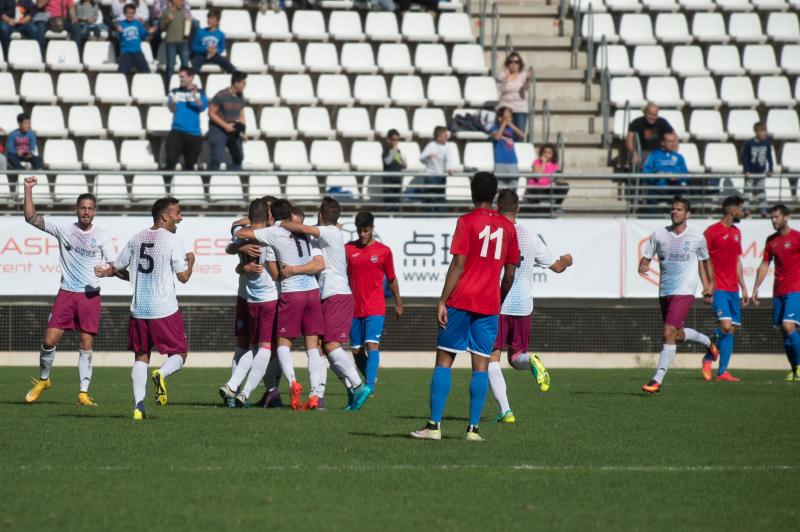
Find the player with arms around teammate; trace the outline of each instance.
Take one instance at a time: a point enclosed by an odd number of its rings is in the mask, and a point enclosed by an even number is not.
[[[713,295],[712,310],[719,324],[715,331],[716,341],[719,351],[719,366],[716,381],[736,382],[740,380],[729,373],[728,368],[733,351],[735,328],[741,326],[741,307],[749,305],[749,298],[744,279],[741,257],[742,252],[741,239],[741,232],[735,225],[744,216],[743,209],[744,200],[739,196],[725,198],[722,205],[723,218],[704,231],[713,271],[715,289]],[[702,366],[702,376],[707,381],[712,380],[712,364],[715,351],[711,350],[704,358]],[[741,286],[741,303],[739,291]]]
[[[769,212],[775,232],[767,238],[762,261],[758,268],[752,295],[753,303],[757,305],[760,303],[758,297],[759,289],[767,274],[770,262],[775,261],[773,295],[773,326],[781,328],[785,350],[791,370],[786,379],[790,381],[800,381],[800,332],[797,327],[800,322],[800,232],[789,227],[790,211],[784,204],[773,205]]]
[[[96,198],[91,194],[81,194],[76,201],[77,223],[55,223],[36,213],[31,190],[37,185],[37,178],[32,176],[24,178],[24,214],[26,222],[56,238],[59,244],[61,275],[60,287],[52,308],[40,350],[40,379],[33,379],[33,385],[25,397],[27,403],[35,402],[43,391],[51,387],[50,371],[53,364],[57,345],[66,330],[80,330],[78,363],[80,386],[78,404],[88,406],[97,406],[88,394],[92,373],[91,365],[93,340],[99,331],[101,304],[99,280],[95,273],[95,266],[104,261],[114,260],[112,236],[92,223],[96,212]]]
[[[515,417],[510,407],[507,395],[507,389],[500,365],[501,352],[504,348],[508,348],[508,362],[515,370],[531,370],[540,389],[545,392],[550,388],[550,376],[538,355],[528,353],[533,307],[533,290],[535,267],[547,268],[556,273],[561,273],[574,263],[570,253],[556,259],[539,234],[532,234],[523,226],[516,223],[516,218],[520,207],[517,193],[510,189],[503,189],[498,195],[497,204],[499,213],[510,221],[515,227],[521,258],[515,273],[514,282],[503,303],[500,314],[498,331],[488,369],[490,387],[500,410],[496,422],[515,423]]]
[[[403,314],[403,306],[394,267],[391,249],[374,238],[374,215],[369,212],[359,212],[354,219],[358,238],[346,244],[347,273],[353,294],[355,305],[350,332],[351,345],[357,366],[364,375],[371,394],[375,389],[380,363],[380,355],[379,346],[384,326],[386,307],[383,284],[386,278],[395,303],[395,318],[399,319]]]
[[[349,342],[352,317],[354,310],[354,301],[348,281],[344,236],[337,225],[341,212],[340,204],[333,198],[325,196],[320,206],[317,226],[309,226],[288,221],[281,224],[283,228],[295,233],[314,237],[323,255],[325,266],[319,277],[322,310],[325,324],[325,331],[322,338],[324,352],[330,361],[331,367],[347,389],[348,397],[347,410],[358,411],[373,391],[361,381],[352,356],[343,349],[341,345]],[[286,278],[295,274],[295,267],[288,265],[281,271]]]
[[[471,180],[471,193],[475,209],[458,219],[450,251],[453,256],[437,308],[439,326],[437,356],[430,388],[430,401],[431,415],[425,427],[410,434],[413,438],[441,440],[440,426],[451,385],[451,368],[456,354],[468,351],[472,358],[472,376],[470,386],[469,423],[466,436],[468,441],[481,441],[478,425],[489,385],[487,371],[497,333],[501,305],[513,284],[516,266],[521,260],[515,227],[512,222],[492,209],[492,203],[497,190],[497,178],[490,172],[477,172]]]
[[[717,348],[707,336],[693,329],[684,327],[685,320],[694,302],[697,286],[698,271],[701,280],[704,299],[709,303],[713,292],[713,281],[708,263],[709,255],[705,238],[696,230],[688,226],[687,222],[691,214],[691,204],[686,198],[676,197],[672,200],[671,213],[671,225],[657,229],[651,236],[638,266],[639,275],[647,276],[650,262],[654,256],[658,256],[660,268],[659,289],[659,299],[663,323],[663,344],[656,373],[648,383],[642,386],[642,390],[648,393],[659,393],[663,380],[676,353],[676,341],[689,341],[704,344],[715,360],[718,355]]]
[[[290,383],[291,406],[294,411],[302,407],[302,386],[296,381],[291,354],[292,339],[304,335],[309,362],[309,373],[311,388],[309,400],[306,406],[310,408],[318,407],[318,395],[324,383],[325,366],[319,351],[319,336],[324,333],[324,323],[320,299],[319,285],[315,276],[324,270],[325,264],[321,251],[306,235],[297,235],[280,227],[281,223],[292,218],[292,205],[288,200],[279,199],[271,205],[275,226],[255,230],[251,228],[239,230],[236,234],[237,238],[255,240],[273,249],[279,270],[288,265],[293,267],[293,275],[289,277],[282,276],[279,288],[280,293],[277,312],[277,354],[282,372]]]
[[[142,420],[145,416],[144,399],[146,394],[147,372],[152,348],[168,357],[160,368],[152,372],[151,377],[155,387],[155,398],[158,405],[166,405],[168,401],[165,379],[182,368],[188,353],[188,346],[182,314],[179,309],[176,295],[174,278],[185,284],[190,279],[195,261],[195,253],[185,251],[184,245],[176,235],[177,225],[182,219],[179,201],[171,196],[155,200],[152,208],[153,226],[134,235],[122,250],[112,267],[106,269],[103,273],[107,275],[114,271],[128,270],[133,290],[128,332],[130,349],[134,352],[135,360],[131,375],[133,387],[134,405],[133,420]]]

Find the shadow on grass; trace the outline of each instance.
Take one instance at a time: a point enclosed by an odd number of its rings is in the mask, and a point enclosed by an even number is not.
[[[349,434],[353,436],[373,438],[396,439],[409,440],[409,441],[414,439],[410,437],[408,432],[394,433],[359,432],[350,432]],[[447,440],[457,440],[464,439],[456,436],[443,435],[442,439]]]
[[[43,401],[39,400],[33,403],[28,403],[23,400],[0,400],[0,404],[9,405],[15,405],[28,406],[33,407],[38,404],[41,405],[52,405],[69,404],[56,401],[48,400]]]
[[[610,391],[606,392],[600,391],[574,391],[572,392],[568,392],[572,395],[578,395],[601,396],[628,396],[644,398],[652,396],[643,392],[622,392]]]
[[[399,416],[393,416],[397,419],[410,420],[418,420],[421,424],[425,422],[427,418],[423,415],[416,415],[412,416],[408,415],[403,415]],[[461,416],[444,416],[441,421],[455,421],[468,422],[468,418]]]
[[[89,419],[131,419],[131,415],[113,414],[108,414],[88,413],[84,414],[74,413],[63,413],[57,414],[52,417],[64,417],[68,418]]]

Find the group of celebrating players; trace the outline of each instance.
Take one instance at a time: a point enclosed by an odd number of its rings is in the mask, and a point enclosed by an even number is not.
[[[289,383],[291,409],[323,409],[327,374],[326,358],[348,393],[347,410],[358,411],[374,392],[380,361],[379,347],[386,311],[384,282],[392,293],[396,318],[402,316],[403,308],[390,249],[374,239],[374,215],[363,211],[356,216],[357,239],[347,244],[339,225],[340,206],[334,198],[323,198],[316,225],[304,225],[303,213],[287,200],[268,196],[250,202],[247,218],[233,222],[228,252],[240,256],[234,356],[231,377],[218,391],[226,405],[250,407],[252,393],[263,380],[267,391],[257,404],[269,407],[282,406],[278,385],[281,374]],[[529,352],[534,269],[541,266],[559,274],[573,264],[572,255],[553,256],[541,236],[516,223],[520,200],[512,189],[497,190],[497,180],[491,172],[477,172],[470,181],[474,209],[458,219],[450,251],[453,256],[437,308],[439,330],[435,366],[430,386],[430,415],[425,426],[409,435],[421,439],[441,440],[441,422],[451,386],[451,367],[457,353],[470,352],[472,365],[467,440],[480,441],[478,425],[489,388],[500,407],[496,422],[515,423],[499,361],[505,348],[511,368],[531,371],[541,391],[550,389],[550,376],[538,355]],[[189,282],[196,259],[175,234],[182,217],[178,198],[164,197],[152,206],[153,226],[134,235],[115,258],[110,234],[93,224],[96,202],[92,194],[81,194],[76,202],[77,223],[53,223],[36,213],[31,194],[37,178],[26,177],[24,211],[26,222],[54,236],[59,241],[62,278],[40,350],[40,372],[25,400],[34,403],[51,384],[50,375],[57,344],[66,329],[80,331],[78,404],[96,406],[90,395],[92,344],[100,324],[100,277],[114,276],[130,282],[133,288],[128,347],[136,356],[132,372],[135,420],[144,419],[148,364],[153,348],[168,358],[151,375],[157,404],[167,405],[166,379],[183,367],[189,349],[173,281]],[[728,198],[722,203],[723,219],[701,234],[686,224],[692,212],[689,201],[676,196],[671,206],[671,225],[653,232],[639,265],[640,274],[647,275],[651,258],[658,257],[660,268],[659,296],[663,321],[663,345],[656,374],[642,389],[649,393],[658,393],[679,341],[700,342],[708,348],[701,367],[704,379],[712,380],[712,362],[720,358],[717,381],[737,381],[728,371],[735,328],[741,325],[740,286],[745,306],[750,301],[741,268],[741,233],[735,225],[743,216],[741,197]],[[770,210],[775,233],[768,238],[753,290],[754,305],[771,261],[775,260],[774,323],[781,328],[791,368],[789,380],[799,380],[800,346],[800,233],[788,227],[789,210],[781,204]],[[698,275],[719,324],[712,338],[683,325],[696,294]],[[305,340],[310,386],[308,400],[302,403],[302,385],[296,380],[290,346],[300,336]]]

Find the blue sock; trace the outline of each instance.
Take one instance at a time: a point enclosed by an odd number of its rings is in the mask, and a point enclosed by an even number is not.
[[[435,367],[433,373],[430,388],[430,400],[431,420],[437,423],[441,422],[446,403],[451,387],[451,368],[445,367]]]
[[[488,372],[484,371],[473,371],[470,383],[470,425],[476,426],[478,425],[483,408],[489,385]]]
[[[734,335],[723,333],[720,329],[716,329],[715,332],[718,340],[717,341],[720,354],[718,373],[718,376],[727,371],[728,366],[733,352],[734,342]]]
[[[358,369],[362,375],[362,377],[366,377],[367,367],[367,358],[366,354],[362,351],[354,356],[355,363]]]
[[[366,383],[370,388],[374,389],[376,383],[380,361],[380,354],[379,350],[372,350],[368,352],[368,356],[366,362]]]
[[[798,365],[800,365],[800,333],[796,330],[785,338],[784,343],[786,348],[787,358],[788,358],[793,371],[796,371]]]

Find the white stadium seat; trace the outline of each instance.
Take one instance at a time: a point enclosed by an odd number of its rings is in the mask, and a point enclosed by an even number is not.
[[[590,17],[586,16],[582,18],[581,27],[581,36],[585,39],[589,39],[589,32],[590,20],[593,20],[593,38],[594,42],[601,42],[604,36],[609,43],[615,43],[619,40],[619,36],[616,31],[614,21],[610,13],[595,14]]]
[[[443,111],[437,108],[427,109],[418,108],[414,112],[412,122],[413,131],[416,136],[422,139],[429,139],[433,138],[433,132],[435,127],[440,126],[446,126],[447,122]]]
[[[45,144],[43,154],[43,161],[46,168],[64,170],[77,170],[81,169],[81,164],[78,159],[77,149],[73,140],[59,139],[50,139]]]
[[[254,40],[256,35],[253,30],[252,23],[249,12],[242,9],[223,9],[219,23],[219,30],[223,32],[228,40]]]
[[[497,101],[497,92],[496,83],[494,79],[488,76],[468,76],[464,86],[464,97],[467,103],[472,106],[479,107],[492,104]]]
[[[134,175],[132,180],[131,191],[131,200],[135,203],[150,203],[159,198],[166,196],[167,192],[163,176],[159,175]]]
[[[305,145],[302,141],[288,140],[279,140],[274,147],[274,163],[278,169],[284,170],[305,171],[311,170],[311,166],[309,163]]]
[[[244,194],[240,177],[236,175],[211,175],[209,182],[209,202],[216,203],[222,205],[241,205],[244,199]]]
[[[721,13],[695,13],[692,24],[692,34],[697,41],[704,42],[721,43],[728,42],[729,38],[727,34],[723,17]]]
[[[753,128],[754,124],[760,120],[758,112],[752,109],[735,109],[728,112],[727,121],[727,131],[730,137],[735,140],[746,140],[752,138],[754,134]]]
[[[483,51],[479,44],[455,44],[452,49],[451,62],[452,67],[458,74],[477,75],[486,75],[488,71],[488,67],[486,66]]]
[[[328,34],[326,30],[322,12],[317,10],[296,10],[293,15],[291,28],[294,36],[297,40],[314,41],[323,41],[328,39]]]
[[[472,33],[471,21],[467,13],[443,13],[438,16],[438,34],[444,42],[453,43],[472,43],[476,41],[475,37]]]
[[[8,133],[9,133],[18,127],[16,116],[24,111],[21,105],[13,104],[11,105],[0,105],[0,127]]]
[[[352,95],[349,80],[347,76],[342,74],[324,74],[319,76],[317,83],[317,96],[323,105],[348,106],[353,104],[355,100]]]
[[[796,75],[800,75],[800,45],[784,45],[781,52],[781,67],[786,74]]]
[[[164,88],[163,78],[160,74],[152,73],[148,74],[142,73],[138,73],[133,76],[131,84],[131,97],[135,100],[137,104],[143,104],[164,105],[167,100]]]
[[[435,42],[439,40],[439,35],[437,34],[432,15],[426,12],[418,12],[406,11],[402,17],[401,32],[404,39],[408,41],[417,42]]]
[[[537,158],[535,148],[532,143],[522,142],[515,142],[514,147],[518,162],[518,170],[525,172],[531,171],[533,165],[533,161]]]
[[[710,143],[706,145],[704,155],[704,163],[708,171],[716,173],[742,173],[742,168],[736,148],[733,144],[725,143]]]
[[[720,87],[720,95],[723,102],[729,107],[753,107],[758,105],[758,101],[755,97],[751,80],[749,77],[741,76],[723,77]]]
[[[797,113],[794,109],[772,109],[768,112],[766,121],[767,128],[773,138],[777,139],[796,140],[800,138],[800,124]]]
[[[12,40],[10,44],[7,61],[12,70],[44,70],[45,65],[42,59],[41,50],[37,41],[24,39],[25,40]]]
[[[689,43],[693,41],[693,36],[690,34],[688,24],[685,15],[681,13],[662,13],[657,16],[655,26],[655,35],[658,40],[663,43]]]
[[[355,99],[359,104],[366,105],[374,105],[381,106],[388,105],[391,101],[388,95],[385,78],[378,75],[360,75],[356,77],[353,91]]]
[[[414,64],[417,71],[424,74],[450,74],[453,69],[449,66],[448,61],[447,51],[444,45],[438,44],[421,43],[416,46],[414,60]]]
[[[405,157],[407,165],[406,170],[410,172],[419,172],[424,170],[425,168],[420,159],[421,153],[419,145],[415,142],[401,142],[397,145]]]
[[[95,81],[95,89],[94,94],[98,101],[105,104],[130,104],[133,100],[129,93],[127,78],[124,74],[118,73],[99,73]]]
[[[353,74],[372,74],[377,73],[378,69],[375,63],[375,57],[371,45],[367,43],[354,43],[348,42],[343,45],[341,53],[341,65],[344,71]]]
[[[257,13],[255,21],[255,31],[259,39],[270,41],[285,41],[291,39],[292,35],[290,31],[287,16],[285,11],[279,11],[277,12],[269,11]]]
[[[608,9],[608,10],[616,12],[640,12],[643,6],[640,0],[606,0],[605,3]]]
[[[345,171],[349,169],[349,165],[345,163],[342,147],[338,140],[315,140],[311,143],[310,152],[310,162],[313,168],[317,170],[336,171]]]
[[[620,107],[624,107],[628,101],[631,107],[637,108],[645,105],[646,101],[643,94],[641,83],[638,77],[617,77],[611,79],[610,90],[610,99],[613,105]]]
[[[784,169],[789,172],[793,172],[797,173],[800,172],[800,142],[786,142],[783,146],[781,157],[781,164]]]
[[[631,109],[628,119],[625,118],[625,113],[623,109],[617,109],[614,114],[613,119],[613,133],[616,138],[624,138],[627,133],[630,121],[643,115],[642,110]]]
[[[629,76],[634,74],[634,70],[631,67],[627,46],[623,45],[608,45],[605,53],[602,47],[597,49],[595,61],[596,68],[601,70],[607,68],[609,73],[613,76]]]
[[[243,95],[248,104],[255,105],[275,105],[281,102],[277,94],[274,79],[271,75],[265,74],[248,75],[247,82]],[[215,93],[208,91],[207,96],[211,99]],[[229,85],[229,77],[226,75],[228,79],[227,85]]]
[[[358,179],[354,176],[346,176],[341,175],[337,176],[327,176],[325,182],[325,189],[326,193],[338,198],[341,201],[351,199],[359,199],[360,193],[359,194]],[[333,189],[337,192],[332,192]]]
[[[319,184],[316,176],[303,176],[291,175],[287,177],[286,186],[286,197],[292,201],[312,201],[316,202],[320,200]]]
[[[83,63],[87,70],[92,71],[100,71],[113,72],[118,69],[118,65],[116,56],[114,49],[109,41],[88,41],[84,44],[83,55]]]
[[[684,101],[680,96],[679,87],[676,78],[667,76],[668,77],[650,77],[647,82],[646,91],[646,99],[651,102],[655,103],[661,107],[683,107]]]
[[[698,46],[676,46],[672,49],[671,58],[671,67],[673,72],[680,77],[703,76],[708,76],[708,71],[705,66],[702,49]]]
[[[622,15],[619,30],[620,39],[628,45],[655,44],[656,40],[653,34],[652,22],[650,16],[645,14],[637,14],[627,13]]]
[[[31,126],[38,136],[43,137],[65,137],[69,134],[65,124],[61,106],[51,105],[38,105],[33,107],[31,114]]]
[[[113,106],[109,109],[107,128],[111,135],[117,137],[131,137],[144,138],[145,134],[145,130],[142,126],[141,117],[138,107],[118,106]]]
[[[49,69],[55,71],[83,71],[83,67],[77,45],[73,40],[51,40],[48,44],[46,54],[46,64]]]
[[[4,104],[11,103],[18,103],[20,99],[16,87],[13,74],[6,72],[0,72],[0,103]]]
[[[295,138],[298,132],[294,125],[294,121],[291,110],[287,107],[265,107],[261,109],[260,120],[260,128],[267,138]]]
[[[782,76],[764,76],[759,79],[758,86],[758,98],[766,107],[782,107],[795,106],[796,100],[792,97],[791,90],[788,79]]]
[[[771,11],[775,10],[780,11],[786,10],[788,8],[786,0],[752,0],[753,4],[758,10],[763,11]],[[799,6],[795,5],[794,7],[796,8]],[[790,0],[791,3],[794,0]]]
[[[272,42],[269,47],[268,56],[268,64],[271,69],[278,72],[300,73],[305,71],[305,66],[303,65],[299,47],[296,42]]]
[[[379,46],[377,58],[378,67],[384,74],[410,74],[414,73],[414,68],[411,63],[411,57],[407,45],[403,43],[384,43]]]
[[[685,143],[681,142],[678,151],[683,156],[689,173],[703,173],[705,170],[704,166],[701,164],[698,150],[696,145],[691,143]]]
[[[709,77],[689,77],[684,80],[683,87],[683,98],[688,105],[692,107],[718,107],[722,102],[718,97],[716,85],[713,78]]]
[[[494,167],[494,148],[492,142],[466,142],[464,149],[463,164],[466,171],[492,171]]]
[[[715,110],[693,110],[690,117],[689,126],[689,131],[693,137],[700,140],[717,141],[722,141],[728,138],[723,129],[722,119],[720,113]]]
[[[69,111],[68,118],[69,131],[70,135],[78,137],[105,137],[106,131],[102,124],[100,109],[96,106],[90,105],[88,106],[72,106]]]
[[[573,11],[578,11],[582,13],[588,13],[591,7],[592,13],[605,13],[607,10],[606,6],[603,0],[571,0],[570,2],[571,6],[570,6]]]
[[[754,75],[776,75],[780,73],[780,69],[777,65],[774,49],[771,45],[746,45],[743,54],[743,65],[749,74]]]
[[[173,115],[166,106],[149,106],[147,110],[145,121],[146,130],[149,135],[164,136],[172,129],[172,121]],[[248,129],[248,135],[250,134],[249,127]]]
[[[155,160],[150,142],[145,140],[124,140],[121,145],[120,150],[120,163],[124,169],[133,170],[154,170],[159,167]]]
[[[690,135],[686,128],[682,110],[661,109],[658,115],[668,121],[681,141],[690,139]]]
[[[209,101],[220,91],[226,89],[230,86],[231,77],[230,74],[212,73],[207,76],[205,82],[205,87],[204,91]],[[245,87],[245,99],[247,100],[246,94],[247,90],[253,82],[253,79],[257,77],[257,75],[253,75],[247,77],[247,83]]]
[[[350,157],[350,165],[352,169],[359,172],[370,171],[382,171],[383,167],[382,152],[383,148],[380,142],[376,141],[356,141],[352,143]]]
[[[56,88],[56,95],[61,102],[75,104],[79,103],[92,104],[95,100],[90,88],[88,76],[84,73],[63,73],[59,75]],[[2,88],[0,85],[0,93],[3,93]]]
[[[274,168],[270,160],[270,156],[266,142],[259,140],[250,140],[242,144],[244,159],[243,157],[242,168],[245,170],[255,170],[270,171]]]
[[[117,151],[113,140],[97,139],[87,139],[83,146],[82,162],[87,169],[96,170],[119,170],[121,166],[117,158]]]
[[[728,32],[732,40],[741,43],[760,43],[765,42],[767,38],[762,29],[759,15],[755,13],[740,13],[734,13],[730,16]]]
[[[446,176],[445,197],[446,201],[467,202],[471,199],[470,190],[470,181],[468,177],[464,176]]]
[[[389,129],[396,129],[402,138],[411,139],[412,133],[409,124],[407,113],[404,109],[396,108],[380,108],[376,110],[375,121],[375,134],[379,137],[385,138]]]
[[[249,73],[264,73],[268,70],[265,63],[261,46],[259,42],[234,42],[231,47],[230,60],[236,67],[237,70]]]
[[[336,128],[340,135],[345,138],[372,138],[373,132],[370,122],[369,114],[365,108],[339,108],[336,120]]]
[[[46,104],[54,104],[57,100],[54,89],[52,79],[49,73],[26,72],[22,74],[19,91],[20,98],[27,103]]]
[[[398,29],[397,19],[395,13],[381,12],[373,12],[367,14],[365,25],[365,32],[369,40],[374,41],[389,41],[398,42],[402,39]]]
[[[454,109],[452,113],[452,117],[467,115],[475,115],[483,119],[485,113],[487,119],[487,123],[483,125],[488,126],[488,121],[489,115],[491,115],[491,120],[493,123],[494,114],[490,112],[473,109],[460,108],[458,109]],[[459,131],[454,133],[458,139],[479,140],[484,140],[488,139],[488,135],[485,131],[481,130],[479,131]]]
[[[753,7],[749,0],[716,0],[716,3],[719,8],[724,11],[752,11]]]
[[[649,11],[668,11],[670,12],[677,11],[681,8],[675,0],[644,0],[643,3]]]
[[[427,90],[427,96],[432,105],[440,107],[457,107],[464,104],[464,100],[461,95],[460,85],[457,77],[453,76],[432,76],[428,79]]]
[[[679,3],[682,9],[688,11],[710,11],[715,9],[715,5],[713,0],[679,0]]]
[[[743,75],[745,72],[741,65],[740,57],[737,47],[732,45],[711,45],[708,51],[707,62],[708,70],[716,76],[732,76]]]
[[[327,109],[323,107],[301,107],[298,113],[297,122],[297,128],[300,134],[307,138],[335,138],[336,132],[331,126],[331,120]]]
[[[394,76],[391,83],[390,96],[394,104],[400,106],[426,106],[427,100],[425,97],[421,78],[417,76]]]
[[[798,14],[789,12],[791,13],[771,13],[768,18],[766,32],[770,39],[775,42],[782,42],[795,43],[800,42],[800,24],[798,21]]]
[[[170,193],[173,197],[179,197],[182,205],[206,205],[204,185],[201,176],[192,174],[177,174],[172,179]]]
[[[99,174],[95,180],[95,194],[99,203],[107,205],[127,205],[129,202],[128,197],[127,186],[123,175],[115,174]]]
[[[305,54],[305,64],[309,71],[317,73],[337,73],[342,70],[339,64],[338,56],[336,48],[333,43],[329,43],[311,42],[306,45]]]
[[[670,74],[670,70],[667,65],[666,56],[663,47],[659,45],[640,45],[635,48],[633,56],[633,67],[640,76],[665,76]]]
[[[282,100],[289,105],[315,105],[317,102],[314,92],[310,76],[303,74],[287,74],[281,77],[280,88],[280,95]]]
[[[363,41],[365,37],[362,27],[361,19],[358,12],[354,11],[333,11],[330,15],[328,23],[328,30],[331,37],[337,41]]]
[[[54,191],[54,199],[56,203],[62,203],[74,205],[77,196],[81,194],[90,192],[85,175],[63,174],[59,174],[55,176]]]
[[[270,175],[249,175],[249,199],[251,200],[262,197],[266,195],[270,195],[278,197],[282,196],[281,188],[278,176]]]

